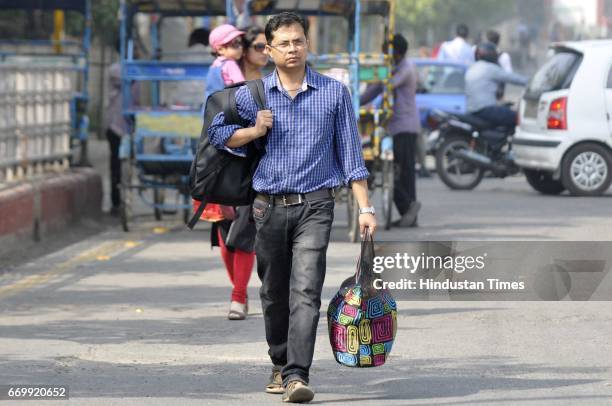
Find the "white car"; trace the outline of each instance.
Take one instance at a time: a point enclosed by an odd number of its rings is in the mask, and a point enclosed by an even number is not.
[[[517,164],[523,169],[529,184],[536,190],[545,194],[558,194],[567,189],[571,195],[591,196],[605,193],[612,181],[612,89],[612,40],[587,41],[560,43],[552,46],[554,54],[534,75],[524,93],[519,108],[519,121],[513,141],[513,150]]]

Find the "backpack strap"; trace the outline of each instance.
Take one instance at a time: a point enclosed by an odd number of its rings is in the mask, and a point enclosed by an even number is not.
[[[260,78],[255,80],[247,81],[246,84],[259,110],[266,110],[266,103],[265,90],[263,82]],[[267,135],[261,139],[255,141],[259,148],[264,148],[267,143]]]
[[[195,212],[187,225],[189,229],[193,230],[193,229],[200,218],[205,208],[206,204],[207,203],[204,200],[200,201],[200,204]]]
[[[225,123],[230,123],[234,124],[241,123],[244,121],[240,116],[238,112],[235,95],[238,88],[236,86],[231,88],[226,88],[227,91],[225,93],[226,99],[223,106],[226,106],[226,110],[224,112],[226,119]]]
[[[258,110],[265,110],[265,94],[263,81],[260,79],[250,81],[233,83],[225,87],[226,93],[226,99],[224,102],[224,106],[226,106],[224,113],[226,117],[226,122],[231,123],[239,123],[243,122],[243,126],[247,127],[249,123],[244,121],[239,115],[236,103],[236,93],[239,88],[246,85],[250,92],[257,106]]]
[[[260,79],[250,81],[246,82],[246,84],[252,95],[256,103],[259,110],[265,110],[266,101],[263,81]]]
[[[236,100],[236,93],[239,88],[246,85],[254,100],[257,106],[258,110],[265,110],[265,94],[263,81],[260,79],[250,81],[235,83],[225,87],[225,99],[223,102],[225,119],[225,123],[231,123],[233,124],[242,123],[243,128],[249,126],[249,121],[245,120],[239,115]],[[265,143],[267,141],[261,140]]]

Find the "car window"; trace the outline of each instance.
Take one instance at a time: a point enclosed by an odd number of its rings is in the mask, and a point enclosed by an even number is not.
[[[463,94],[465,89],[465,72],[463,68],[455,66],[435,65],[417,65],[418,83],[417,93],[438,94]]]
[[[612,89],[612,66],[609,71],[607,82],[607,87],[608,89]]]
[[[532,99],[538,99],[542,94],[546,92],[569,88],[569,87],[582,58],[580,54],[572,52],[557,52],[537,71],[530,81],[526,90],[525,97]]]

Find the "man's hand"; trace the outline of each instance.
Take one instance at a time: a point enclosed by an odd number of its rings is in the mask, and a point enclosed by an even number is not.
[[[271,110],[261,110],[257,112],[256,122],[254,127],[256,132],[257,138],[264,137],[270,128],[271,130],[273,123],[273,115]]]
[[[375,216],[369,213],[364,213],[359,215],[360,234],[363,240],[365,236],[365,232],[366,228],[368,228],[370,235],[374,236],[377,226],[376,220]]]
[[[367,180],[363,179],[364,180],[357,180],[352,182],[351,186],[355,200],[360,208],[371,207],[368,196],[368,189]],[[360,234],[361,234],[362,239],[365,235],[365,228],[368,227],[370,234],[374,236],[376,229],[376,220],[374,215],[370,213],[364,213],[359,215]]]
[[[273,115],[271,110],[262,110],[257,112],[256,121],[255,125],[252,127],[238,129],[234,133],[228,140],[225,145],[230,148],[237,148],[247,144],[252,141],[262,137],[266,135],[269,129],[271,129],[273,124]]]

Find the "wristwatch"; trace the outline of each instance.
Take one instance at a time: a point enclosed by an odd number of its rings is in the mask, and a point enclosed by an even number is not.
[[[375,215],[375,208],[372,206],[368,207],[360,208],[359,210],[359,214],[364,214],[368,213],[374,215]]]

